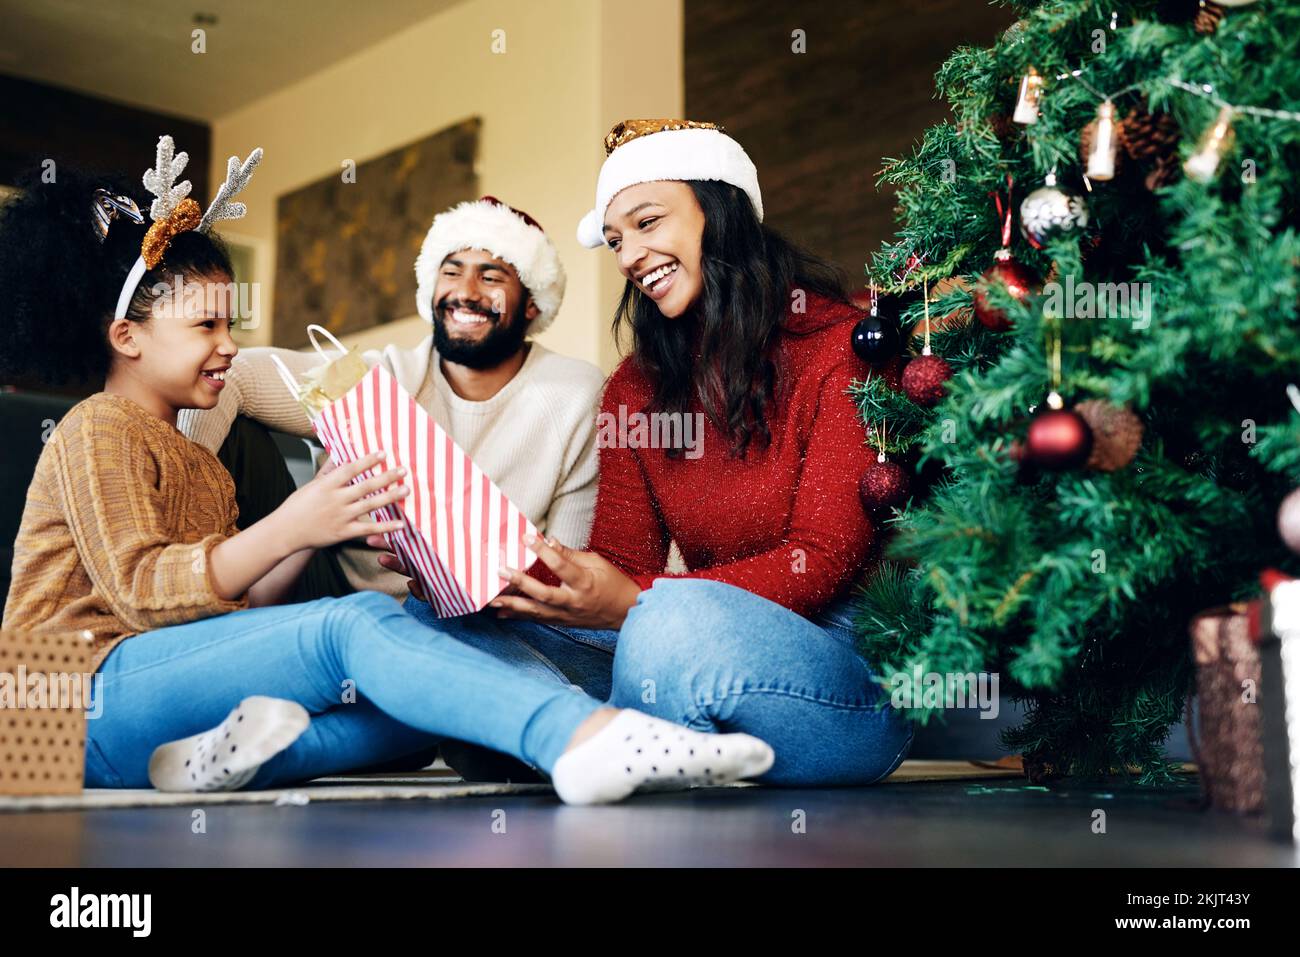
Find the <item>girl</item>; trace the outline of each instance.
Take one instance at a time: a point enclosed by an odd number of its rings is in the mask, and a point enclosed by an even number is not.
[[[855,651],[850,587],[868,567],[874,531],[859,500],[858,479],[870,460],[848,386],[869,372],[850,349],[850,329],[861,314],[848,303],[835,269],[793,246],[764,225],[756,170],[741,146],[713,124],[655,119],[620,123],[608,134],[595,207],[579,225],[579,240],[589,247],[606,246],[626,283],[614,326],[631,326],[632,354],[613,372],[602,400],[599,492],[588,551],[542,545],[534,568],[508,574],[514,591],[493,601],[504,624],[468,618],[447,623],[461,638],[503,655],[518,643],[549,653],[565,635],[575,647],[612,649],[612,705],[637,705],[693,728],[750,732],[774,744],[777,760],[762,782],[786,785],[872,784],[901,764],[912,742],[912,725],[889,704],[870,665]],[[647,429],[612,435],[603,430],[643,412],[662,414],[684,439],[677,449],[647,447]],[[690,572],[664,573],[670,539],[677,542]],[[688,415],[703,421],[703,442],[687,445]],[[593,655],[585,652],[577,669],[593,675]],[[407,607],[427,617],[425,606],[412,599]]]
[[[765,772],[773,758],[770,747],[747,735],[704,735],[638,712],[609,708],[573,689],[534,678],[414,621],[388,596],[372,593],[277,607],[313,549],[392,528],[364,520],[369,510],[407,495],[400,473],[359,481],[383,454],[319,475],[266,519],[239,531],[231,479],[215,457],[174,428],[178,409],[213,407],[236,347],[231,337],[232,267],[224,248],[207,230],[214,220],[242,215],[242,205],[231,203],[260,159],[260,149],[242,166],[232,157],[227,182],[202,218],[184,183],[174,183],[186,160],[164,136],[145,184],[154,193],[153,224],[142,243],[141,216],[126,187],[60,170],[57,184],[32,179],[0,212],[0,284],[8,304],[0,333],[0,376],[24,373],[103,375],[104,388],[72,409],[59,424],[38,461],[18,536],[4,627],[87,631],[95,642],[96,695],[103,714],[87,724],[86,784],[91,787],[156,787],[170,791],[274,786],[383,761],[427,747],[432,736],[448,735],[510,753],[550,774],[563,801],[580,804],[618,800],[635,790],[732,780]]]

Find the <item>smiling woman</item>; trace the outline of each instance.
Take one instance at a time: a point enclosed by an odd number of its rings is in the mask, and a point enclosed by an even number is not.
[[[635,185],[623,191],[607,213],[603,229],[605,242],[615,252],[620,270],[627,279],[653,301],[659,313],[666,318],[677,318],[699,297],[703,286],[701,251],[705,219],[701,206],[689,185],[683,182],[663,181]]]
[[[435,623],[421,601],[408,606],[431,625],[518,663],[520,643],[569,662],[590,687],[610,688],[610,703],[637,706],[694,728],[748,732],[772,743],[777,760],[761,782],[797,786],[875,783],[905,759],[913,728],[885,695],[871,664],[856,652],[851,587],[871,566],[875,530],[859,499],[857,479],[871,461],[848,386],[867,371],[850,348],[849,330],[862,314],[847,302],[837,270],[764,226],[756,171],[741,146],[714,125],[670,120],[623,122],[610,131],[594,207],[579,225],[578,238],[588,247],[608,246],[626,283],[614,325],[630,324],[633,349],[607,382],[601,405],[600,476],[594,525],[586,552],[538,540],[539,561],[527,570],[506,570],[511,589],[490,603],[506,622]],[[619,430],[645,416],[694,416],[704,424],[691,447],[663,447]],[[557,638],[613,652],[600,671]],[[665,572],[669,540],[676,541],[690,571]]]

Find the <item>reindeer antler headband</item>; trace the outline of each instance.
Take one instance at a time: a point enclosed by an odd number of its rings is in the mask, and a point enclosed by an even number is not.
[[[242,218],[246,212],[246,204],[230,200],[244,189],[263,154],[262,148],[256,148],[242,164],[237,156],[229,157],[226,178],[206,212],[201,214],[197,203],[188,196],[192,186],[188,180],[176,182],[189,160],[185,152],[175,153],[172,137],[164,134],[158,141],[155,167],[146,171],[143,178],[144,187],[155,197],[150,208],[151,225],[141,245],[141,254],[134,264],[121,290],[114,315],[115,319],[124,318],[131,299],[146,271],[155,267],[161,261],[170,242],[178,233],[194,230],[205,234],[216,221]]]

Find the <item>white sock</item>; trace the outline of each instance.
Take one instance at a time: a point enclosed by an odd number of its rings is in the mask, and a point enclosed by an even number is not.
[[[220,725],[206,732],[159,746],[151,756],[148,772],[151,783],[160,791],[211,791],[236,790],[249,782],[264,763],[293,743],[309,726],[310,716],[302,706],[292,701],[263,696],[251,696],[243,700]]]
[[[616,802],[639,790],[679,790],[701,785],[716,785],[759,775],[770,769],[776,755],[764,741],[746,734],[704,734],[632,709],[624,709],[599,731],[558,758],[551,774],[552,783],[561,799],[571,806]]]

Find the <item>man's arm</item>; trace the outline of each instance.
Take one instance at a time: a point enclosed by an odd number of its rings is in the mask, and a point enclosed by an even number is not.
[[[590,534],[595,509],[598,474],[594,407],[590,414],[583,418],[581,427],[575,431],[570,441],[570,449],[566,450],[565,460],[569,467],[558,484],[545,520],[545,534],[574,549],[585,549]]]
[[[186,436],[216,453],[225,440],[236,416],[241,414],[251,417],[271,429],[303,437],[311,437],[313,432],[309,418],[281,378],[271,356],[278,356],[297,378],[322,363],[318,355],[280,348],[255,347],[240,352],[234,359],[216,408],[208,410],[182,410],[178,415],[178,428]]]

